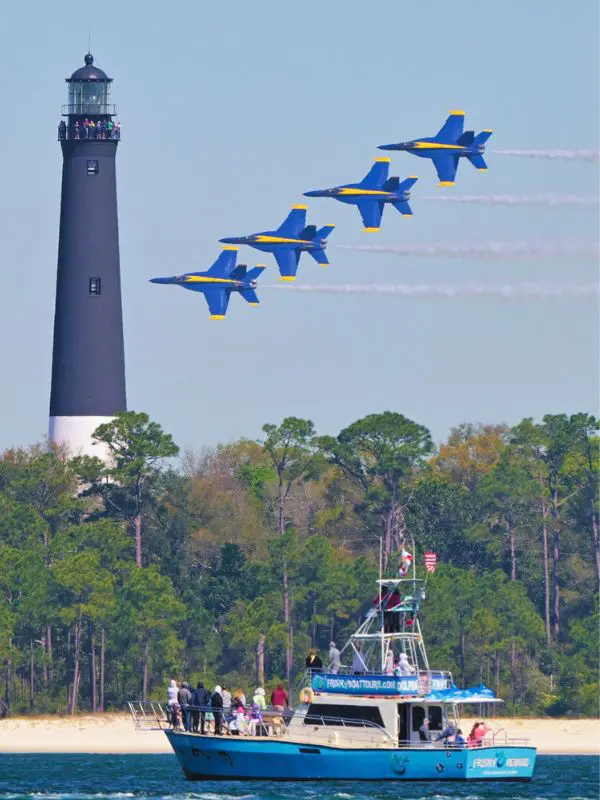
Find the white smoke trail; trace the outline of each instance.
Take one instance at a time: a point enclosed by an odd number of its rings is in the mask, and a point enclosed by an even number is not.
[[[549,194],[521,195],[500,194],[496,195],[441,195],[424,196],[419,198],[420,200],[459,203],[468,203],[497,205],[520,206],[526,205],[555,207],[568,205],[575,206],[594,206],[600,204],[600,197],[596,195],[574,195],[570,194],[560,195]]]
[[[264,285],[261,289],[279,289],[300,292],[308,292],[332,294],[357,294],[390,295],[409,297],[439,297],[443,298],[494,297],[508,299],[530,298],[539,299],[562,297],[579,298],[599,297],[600,293],[600,285],[596,283],[583,284],[561,283],[526,282],[518,284],[490,284],[473,282],[460,284],[334,284],[309,285],[305,284],[293,285],[284,284]]]
[[[491,151],[496,154],[503,155],[550,159],[582,160],[589,162],[598,162],[600,159],[600,151],[588,149],[525,149],[521,150],[497,150]]]
[[[468,244],[442,243],[394,245],[336,245],[340,249],[344,249],[409,257],[434,258],[466,258],[495,260],[524,258],[529,259],[565,258],[572,259],[597,259],[600,253],[600,243],[588,240],[561,239],[555,240],[487,241]]]

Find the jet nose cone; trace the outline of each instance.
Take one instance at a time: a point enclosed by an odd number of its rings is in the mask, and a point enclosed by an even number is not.
[[[160,284],[164,284],[169,283],[171,282],[171,278],[165,277],[156,277],[156,278],[149,279],[151,283]]]
[[[312,191],[304,192],[303,195],[309,197],[317,197],[322,196],[323,193],[322,190],[310,190]]]
[[[229,244],[244,244],[248,242],[249,237],[229,237],[218,240],[222,243]]]

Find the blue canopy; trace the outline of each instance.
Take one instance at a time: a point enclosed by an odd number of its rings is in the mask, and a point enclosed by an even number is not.
[[[499,702],[504,702],[494,696],[494,692],[483,684],[478,686],[465,689],[460,689],[453,685],[449,688],[431,692],[424,696],[423,700],[431,702],[466,703]]]

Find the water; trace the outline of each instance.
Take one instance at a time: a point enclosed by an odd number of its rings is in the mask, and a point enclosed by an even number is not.
[[[264,782],[228,783],[185,781],[174,755],[37,755],[0,755],[0,800],[17,800],[35,798],[43,800],[118,800],[122,798],[163,798],[171,800],[321,800],[469,800],[597,800],[599,780],[598,758],[589,756],[538,756],[534,779],[529,783],[501,783],[441,784],[413,782],[381,783],[307,783],[285,784]]]

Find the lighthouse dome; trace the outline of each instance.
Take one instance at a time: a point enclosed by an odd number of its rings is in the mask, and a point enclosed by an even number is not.
[[[88,53],[85,57],[85,65],[74,71],[70,78],[67,79],[67,82],[79,82],[94,81],[107,83],[112,81],[103,70],[95,66],[94,65],[94,59],[92,54]]]

